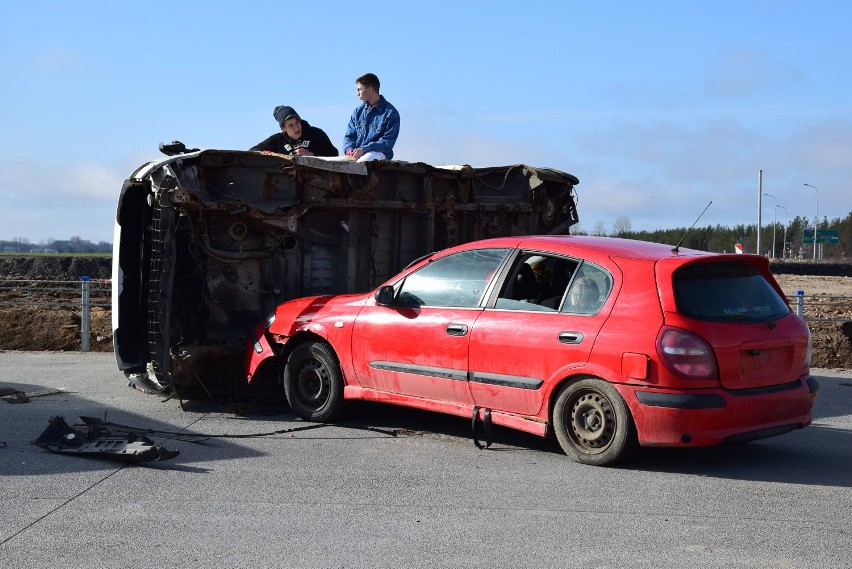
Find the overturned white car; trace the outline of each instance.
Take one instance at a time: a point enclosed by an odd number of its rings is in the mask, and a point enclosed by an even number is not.
[[[488,237],[535,234],[566,234],[578,220],[574,191],[578,178],[557,170],[519,165],[480,168],[388,161],[357,163],[343,159],[280,156],[247,151],[205,150],[177,154],[142,165],[123,184],[117,212],[113,258],[113,336],[117,364],[137,389],[153,392],[173,391],[180,397],[232,400],[258,394],[249,391],[242,368],[246,342],[252,327],[285,300],[309,294],[361,292],[374,288],[422,255],[457,244]]]

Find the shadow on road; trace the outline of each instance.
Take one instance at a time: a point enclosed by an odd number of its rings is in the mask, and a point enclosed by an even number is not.
[[[157,398],[129,392],[128,397],[141,398],[127,407],[92,400],[72,389],[61,393],[32,398],[29,403],[13,404],[0,400],[0,476],[23,476],[107,470],[125,466],[129,463],[107,457],[77,456],[52,452],[35,445],[33,441],[43,433],[54,416],[62,416],[69,425],[74,426],[83,415],[138,428],[198,434],[191,426],[193,416],[181,412],[177,405],[163,404]],[[191,466],[194,461],[235,459],[259,456],[258,452],[230,439],[214,439],[195,443],[150,436],[157,446],[180,451],[180,455],[167,461],[157,462],[144,462],[132,464],[135,468],[154,468],[202,472],[207,470]],[[0,387],[10,387],[26,393],[46,391],[51,386],[3,382]]]
[[[93,400],[74,391],[37,398],[26,404],[0,403],[0,444],[0,471],[0,475],[36,475],[116,469],[115,461],[55,454],[30,444],[57,414],[73,425],[82,414],[140,428],[212,435],[201,443],[153,438],[157,444],[182,452],[179,456],[164,462],[143,463],[133,466],[196,473],[208,471],[193,464],[258,457],[279,450],[266,447],[263,452],[242,443],[241,439],[264,436],[274,439],[349,439],[425,437],[445,444],[474,446],[470,419],[373,402],[351,402],[343,421],[327,426],[300,421],[283,403],[238,405],[204,401],[180,402],[128,391]],[[825,486],[852,486],[852,431],[843,417],[850,414],[852,390],[842,380],[832,379],[821,390],[814,413],[816,423],[802,430],[740,446],[671,449],[643,448],[620,469],[731,479]],[[518,452],[546,453],[554,457],[562,454],[558,442],[495,425],[492,448],[481,452],[513,453]],[[48,385],[3,383],[0,387],[12,387],[27,392],[50,389]]]

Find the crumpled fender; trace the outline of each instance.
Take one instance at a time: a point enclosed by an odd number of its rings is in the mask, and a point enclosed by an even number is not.
[[[320,333],[313,324],[312,319],[323,310],[330,300],[346,298],[353,295],[344,295],[330,296],[326,295],[305,297],[287,301],[277,306],[274,317],[269,321],[258,323],[252,331],[247,341],[246,354],[244,364],[247,380],[250,384],[260,365],[267,359],[277,354],[270,342],[270,338],[279,345],[285,344],[288,338],[300,332],[309,330],[315,333]]]

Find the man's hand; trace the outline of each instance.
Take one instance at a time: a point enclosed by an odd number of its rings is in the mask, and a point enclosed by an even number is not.
[[[357,148],[352,150],[347,151],[346,155],[352,158],[352,159],[357,160],[365,154],[364,150],[361,148]]]
[[[294,150],[295,154],[302,156],[313,156],[314,154],[306,148],[302,147],[299,147]]]

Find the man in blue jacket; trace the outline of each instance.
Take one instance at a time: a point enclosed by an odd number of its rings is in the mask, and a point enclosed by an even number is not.
[[[360,162],[371,160],[391,160],[393,156],[393,147],[399,134],[400,118],[398,111],[379,93],[380,85],[379,78],[375,74],[369,73],[356,79],[357,96],[364,103],[356,108],[350,119],[344,139],[344,151],[346,155]]]

